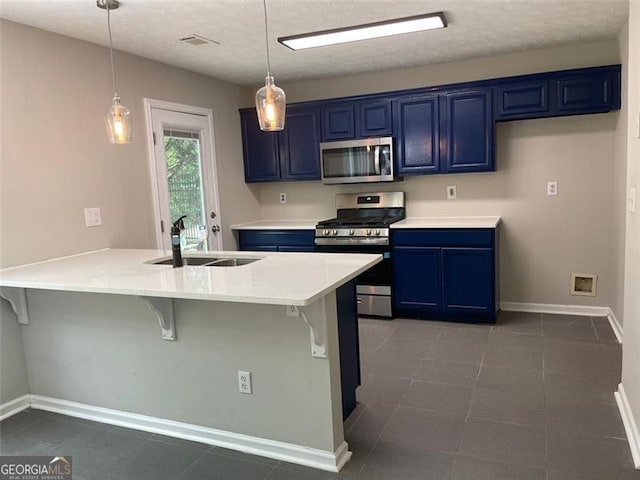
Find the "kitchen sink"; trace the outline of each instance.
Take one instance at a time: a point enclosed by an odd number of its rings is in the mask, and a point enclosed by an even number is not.
[[[262,258],[235,257],[226,257],[222,258],[218,257],[194,256],[183,256],[183,264],[186,266],[196,266],[219,267],[231,267],[247,265],[259,260]],[[154,265],[172,265],[173,261],[172,257],[163,257],[163,258],[152,260],[146,263]]]
[[[197,257],[183,256],[183,261],[184,265],[199,266],[205,265],[214,262],[220,259],[217,257]],[[172,265],[173,261],[172,257],[163,258],[146,262],[155,265]]]
[[[230,258],[220,259],[212,263],[205,265],[212,267],[227,267],[240,266],[250,264],[261,259],[257,258],[237,258]]]

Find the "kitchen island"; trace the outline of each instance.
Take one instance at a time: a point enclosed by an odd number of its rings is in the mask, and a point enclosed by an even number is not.
[[[355,255],[242,252],[242,257],[257,260],[242,266],[204,266],[188,265],[180,269],[152,263],[169,255],[161,250],[106,250],[0,270],[0,292],[12,305],[22,329],[30,391],[23,405],[211,444],[337,472],[351,456],[343,434],[339,324],[341,309],[355,319],[355,289],[351,280],[381,260],[378,255]],[[251,372],[251,394],[239,393],[239,372]],[[222,259],[237,256],[238,252],[208,252],[204,255]]]

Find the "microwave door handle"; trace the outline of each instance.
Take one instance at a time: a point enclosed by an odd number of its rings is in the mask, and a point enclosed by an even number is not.
[[[380,175],[381,171],[380,170],[380,146],[375,146],[374,153],[374,166],[376,175]]]

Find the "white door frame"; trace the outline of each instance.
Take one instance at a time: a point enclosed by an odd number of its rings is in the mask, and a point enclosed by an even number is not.
[[[219,198],[218,177],[214,130],[213,115],[212,109],[159,100],[143,97],[145,116],[148,161],[154,212],[154,228],[156,239],[156,248],[163,249],[163,234],[161,228],[160,200],[153,134],[152,113],[153,108],[182,113],[200,115],[206,117],[209,125],[210,138],[203,139],[203,145],[208,142],[211,146],[211,151],[206,160],[211,159],[209,167],[213,177],[213,183],[207,186],[218,208],[216,220],[222,229],[217,233],[220,249],[223,250],[223,241],[222,228],[223,224]],[[171,225],[165,225],[166,231]],[[210,230],[207,235],[212,235]],[[209,211],[204,213],[208,215]]]

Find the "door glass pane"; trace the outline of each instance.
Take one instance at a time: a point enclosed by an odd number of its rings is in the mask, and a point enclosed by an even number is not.
[[[184,215],[188,217],[184,219],[185,229],[183,234],[186,241],[183,250],[207,250],[207,229],[205,217],[204,199],[202,182],[201,151],[200,134],[196,132],[173,130],[164,130],[164,138],[165,156],[167,164],[167,175],[170,213],[172,222]]]

